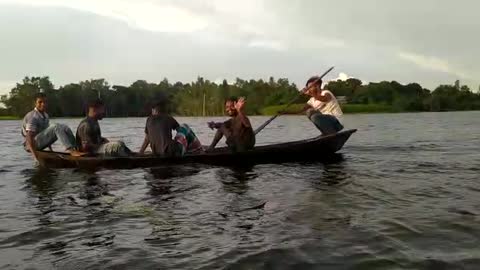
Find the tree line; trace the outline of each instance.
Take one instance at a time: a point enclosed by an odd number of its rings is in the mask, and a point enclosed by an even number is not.
[[[204,116],[222,115],[224,110],[224,100],[230,96],[243,96],[247,98],[247,113],[251,115],[260,114],[263,108],[288,103],[298,95],[298,87],[287,79],[281,78],[276,80],[272,77],[267,80],[245,80],[237,78],[234,83],[229,83],[225,80],[221,83],[216,83],[200,77],[195,81],[190,83],[184,83],[180,82],[172,83],[165,79],[158,83],[152,83],[142,80],[138,80],[129,86],[111,85],[104,79],[95,79],[72,83],[56,88],[48,77],[26,77],[13,88],[8,95],[2,95],[0,101],[6,107],[0,110],[0,115],[9,115],[22,117],[32,109],[34,95],[39,92],[45,92],[49,99],[49,114],[54,117],[80,117],[85,115],[85,109],[87,102],[100,97],[106,103],[108,117],[130,117],[145,116],[149,114],[149,108],[156,100],[169,99],[169,109],[173,114],[187,116]],[[358,79],[351,78],[345,81],[330,81],[325,87],[333,92],[337,96],[344,96],[347,102],[353,104],[378,104],[390,106],[395,111],[441,111],[464,110],[480,110],[480,94],[472,92],[468,87],[457,81],[452,85],[441,85],[432,91],[424,88],[417,83],[403,85],[395,81],[372,82],[368,84],[364,84]],[[297,101],[301,103],[306,101],[306,97],[300,97]]]
[[[424,88],[417,83],[411,83],[403,85],[395,81],[372,82],[363,86],[361,81],[357,79],[352,78],[345,81],[333,81],[328,84],[327,88],[337,95],[345,96],[348,102],[354,104],[374,104],[387,105],[391,107],[392,111],[402,112],[403,111],[446,111],[469,110],[480,110],[480,92],[475,93],[467,85],[461,85],[459,79],[452,85],[441,85],[437,87],[432,91]]]
[[[8,95],[3,95],[0,100],[7,108],[2,112],[20,117],[32,109],[34,95],[39,92],[45,92],[49,100],[49,112],[50,116],[76,117],[85,115],[86,104],[93,99],[100,98],[106,103],[107,114],[112,117],[129,117],[144,116],[149,114],[151,105],[156,101],[167,98],[170,110],[173,114],[188,116],[204,116],[222,115],[224,110],[224,100],[231,96],[244,96],[248,98],[247,114],[259,114],[261,108],[267,106],[287,103],[298,94],[296,86],[285,79],[277,79],[271,78],[267,81],[259,80],[246,80],[238,79],[232,84],[228,84],[226,80],[219,84],[199,77],[196,81],[184,84],[180,82],[172,83],[165,79],[158,83],[152,83],[142,80],[138,80],[129,86],[111,85],[104,79],[97,79],[68,84],[56,89],[48,77],[25,77],[21,83],[17,83]]]

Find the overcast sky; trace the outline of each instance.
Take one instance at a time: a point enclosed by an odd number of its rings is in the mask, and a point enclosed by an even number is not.
[[[453,83],[457,78],[477,91],[480,83],[480,21],[479,17],[480,1],[472,0],[445,1],[437,0],[345,0],[341,1],[313,0],[134,0],[0,0],[0,93],[5,93],[26,75],[49,75],[56,86],[93,78],[105,78],[112,84],[129,84],[138,79],[158,82],[165,77],[172,81],[188,82],[202,76],[209,80],[244,78],[286,77],[300,85],[310,76],[322,73],[331,65],[337,67],[328,79],[338,78],[340,72],[367,81],[396,80],[402,83],[417,82],[430,89],[440,84]]]

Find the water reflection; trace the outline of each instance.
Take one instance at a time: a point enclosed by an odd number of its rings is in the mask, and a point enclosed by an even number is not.
[[[154,168],[147,170],[151,173],[146,175],[147,184],[149,188],[148,190],[148,194],[153,197],[158,199],[162,196],[171,194],[173,185],[172,186],[172,181],[168,180],[175,177],[175,170],[171,167],[162,167],[160,168]]]
[[[177,196],[181,196],[182,193],[191,188],[191,181],[185,179],[197,174],[201,171],[201,167],[189,166],[164,166],[146,169],[145,179],[148,187],[147,193],[150,197],[149,201],[151,209],[157,209],[154,213],[147,218],[151,231],[144,239],[149,246],[162,247],[173,249],[180,243],[179,235],[182,235],[182,227],[181,222],[177,221],[177,215],[176,211],[179,203],[175,200]]]
[[[222,182],[224,190],[229,193],[233,193],[239,195],[243,194],[247,192],[249,187],[248,182],[257,178],[258,177],[257,173],[253,170],[254,166],[247,166],[245,167],[240,167],[226,168],[216,171],[217,178]]]
[[[118,218],[114,210],[119,200],[115,196],[111,194],[109,184],[101,178],[98,172],[81,170],[74,170],[73,172],[76,180],[80,181],[81,185],[78,194],[79,202],[75,198],[75,192],[68,197],[72,205],[79,206],[73,209],[77,209],[77,220],[72,220],[73,223],[81,222],[85,221],[88,226],[93,226],[96,228],[82,234],[81,241],[81,245],[89,247],[100,246],[109,246],[113,244],[116,235],[112,228],[111,223]]]
[[[189,166],[167,166],[163,167],[150,168],[146,171],[150,173],[145,174],[145,179],[149,188],[148,194],[153,197],[162,200],[168,199],[172,199],[174,197],[170,196],[165,197],[165,195],[171,195],[174,184],[179,187],[181,179],[189,177],[198,174],[202,169],[201,167]]]
[[[24,189],[27,191],[28,197],[32,199],[36,199],[33,203],[36,208],[40,211],[39,220],[39,226],[45,226],[53,223],[51,213],[55,212],[58,209],[54,203],[54,198],[59,190],[58,184],[57,182],[58,174],[56,171],[44,168],[39,168],[23,170],[22,173],[26,178],[26,184]]]
[[[101,222],[109,222],[110,216],[114,204],[104,197],[115,197],[110,194],[108,184],[103,182],[97,173],[93,173],[89,171],[71,170],[51,170],[43,168],[39,168],[31,170],[26,170],[22,173],[27,177],[25,188],[30,198],[37,198],[35,205],[41,213],[38,217],[40,226],[36,231],[43,232],[54,230],[61,232],[67,228],[71,224],[84,221],[88,224],[94,224],[100,227]],[[88,232],[81,238],[82,245],[90,246],[95,245],[108,245],[113,243],[114,234],[108,228],[104,230]],[[41,249],[49,250],[53,254],[63,254],[67,244],[61,240],[54,242],[48,242],[42,245]],[[75,184],[75,182],[80,183],[80,185]]]
[[[339,164],[331,164],[325,165],[324,169],[322,173],[322,180],[321,182],[325,185],[330,186],[334,186],[343,185],[351,181],[351,178],[350,171],[346,169],[346,168],[345,164],[341,163],[337,163]]]
[[[348,229],[355,212],[351,207],[341,207],[351,200],[349,193],[344,192],[343,186],[350,184],[355,179],[349,166],[349,162],[340,162],[327,164],[323,163],[315,163],[303,164],[302,174],[304,174],[308,180],[312,189],[299,205],[298,209],[292,212],[288,219],[297,223],[305,225],[316,231],[337,230],[341,228]]]
[[[248,165],[244,166],[240,166],[242,167],[237,166],[230,169],[230,175],[234,178],[239,181],[248,181],[256,179],[258,177],[257,173],[254,172],[254,166]]]
[[[181,165],[183,166],[171,166],[159,167],[151,168],[148,170],[153,178],[154,179],[160,180],[164,180],[174,178],[181,178],[191,176],[196,174],[200,172],[202,168],[200,167],[191,166],[187,166]]]
[[[38,197],[40,201],[46,200],[50,200],[57,193],[56,180],[59,174],[54,170],[49,169],[41,167],[31,169],[27,169],[22,171],[23,176],[26,178],[26,189],[34,192]]]
[[[352,180],[351,169],[347,168],[348,164],[340,153],[335,160],[327,163],[318,161],[312,162],[304,162],[300,164],[303,168],[300,172],[305,175],[305,178],[310,180],[310,184],[317,189],[325,189],[326,187],[344,185],[350,183]]]
[[[96,173],[83,173],[80,175],[85,184],[81,192],[79,198],[87,201],[89,205],[98,205],[102,204],[97,200],[103,196],[110,196],[108,184],[102,182]]]

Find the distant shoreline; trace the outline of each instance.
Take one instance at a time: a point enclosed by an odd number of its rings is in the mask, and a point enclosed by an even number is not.
[[[20,118],[13,116],[0,116],[0,120],[20,120]]]
[[[397,111],[388,106],[378,105],[370,106],[372,105],[354,104],[343,104],[342,107],[343,113],[347,115],[358,114],[385,114],[408,113],[424,113],[447,112],[465,112],[472,111],[470,112],[480,111],[480,110],[463,110],[441,111]],[[248,116],[271,116],[276,114],[284,108],[284,105],[273,106],[267,107],[261,110],[261,114],[253,114]],[[304,104],[293,104],[287,111],[284,115],[303,115],[300,113],[295,113],[302,108]],[[221,117],[227,115],[209,115],[205,116],[197,115],[181,115],[171,114],[175,117]],[[15,116],[0,116],[0,121],[6,121],[21,120],[23,119]],[[82,119],[83,117],[74,116],[76,117],[63,116],[65,117],[51,117],[51,119]],[[145,118],[148,116],[132,116],[110,117],[107,116],[106,118]]]
[[[410,111],[400,110],[396,109],[389,105],[375,104],[342,104],[341,107],[344,114],[374,114],[397,113],[424,113],[447,112],[459,112],[476,111],[480,111],[480,110],[463,110],[429,111]],[[263,108],[260,115],[275,115],[280,111],[284,110],[285,105],[277,105]],[[287,109],[285,114],[290,115],[299,115],[296,112],[300,111],[303,108],[304,104],[293,104]]]
[[[370,113],[389,113],[402,112],[400,111],[395,111],[392,107],[388,105],[374,104],[342,104],[341,107],[344,114]],[[285,105],[278,105],[266,107],[261,110],[261,115],[274,115],[281,111],[285,109]],[[303,108],[305,104],[303,103],[301,104],[293,104],[287,109],[285,114],[298,114]]]

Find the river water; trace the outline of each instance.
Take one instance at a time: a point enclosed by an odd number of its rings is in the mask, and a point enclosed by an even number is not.
[[[19,129],[20,121],[0,121],[0,142],[2,147],[0,165],[0,269],[305,269],[480,269],[480,112],[442,113],[346,115],[343,120],[346,127],[358,129],[341,151],[343,160],[333,164],[313,162],[259,165],[251,168],[236,169],[201,165],[175,166],[129,170],[104,170],[88,172],[71,169],[48,170],[36,168],[28,154],[22,150]],[[279,117],[256,138],[259,144],[289,141],[317,136],[318,132],[303,116]],[[103,134],[114,139],[122,139],[135,151],[140,147],[145,119],[141,118],[105,119],[101,122]],[[208,144],[213,136],[202,118],[178,118],[179,122],[185,122],[193,126],[204,144]],[[51,119],[75,128],[81,119]],[[253,124],[258,127],[267,117],[252,117]]]

